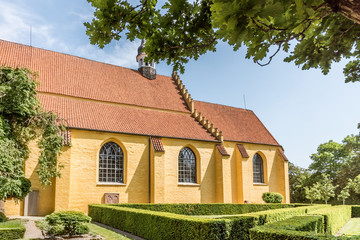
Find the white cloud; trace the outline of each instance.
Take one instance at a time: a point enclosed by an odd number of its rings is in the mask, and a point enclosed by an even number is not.
[[[68,13],[69,15],[73,15],[80,19],[80,20],[85,21],[89,21],[93,18],[93,14],[91,13],[81,13],[73,11],[69,11]]]
[[[68,32],[61,32],[54,26],[58,23],[53,23],[44,17],[30,11],[26,8],[26,4],[19,4],[19,2],[8,2],[4,0],[0,0],[1,11],[0,12],[0,39],[30,45],[30,26],[32,26],[32,46],[38,47],[70,54],[102,62],[133,68],[137,66],[135,58],[137,53],[137,49],[140,43],[139,41],[131,42],[124,40],[115,44],[112,44],[104,49],[100,49],[99,47],[89,44],[81,45],[77,45],[69,39],[74,39],[85,36],[82,34],[83,29],[79,29],[79,34],[73,35],[74,31],[73,30],[70,37]],[[76,18],[84,20],[89,18],[90,16],[77,13],[71,10],[67,13],[71,15],[76,15]],[[62,23],[70,26],[73,22],[70,20]],[[61,39],[61,37],[66,35],[68,39]],[[48,10],[52,11],[53,9]]]
[[[121,45],[118,43],[110,49],[101,49],[96,46],[90,44],[78,47],[75,49],[73,54],[98,61],[116,65],[120,66],[132,68],[137,66],[136,60],[137,50],[138,46],[140,45],[140,41],[130,42],[124,42],[123,40]]]
[[[30,26],[31,28],[31,37],[33,46],[39,46],[45,48],[52,48],[54,45],[62,49],[67,50],[67,47],[60,41],[52,35],[54,31],[54,27],[49,24],[42,18],[36,15],[29,12],[24,8],[20,7],[24,5],[9,2],[1,1],[0,22],[0,38],[6,40],[19,43],[30,45]]]

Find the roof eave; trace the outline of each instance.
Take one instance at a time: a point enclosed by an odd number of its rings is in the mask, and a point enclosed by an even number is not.
[[[221,141],[215,140],[197,139],[192,138],[176,137],[161,135],[145,134],[137,133],[133,133],[116,131],[104,130],[98,129],[94,129],[75,127],[69,126],[66,128],[71,129],[73,129],[90,131],[94,131],[111,133],[126,134],[130,135],[147,136],[158,137],[163,138],[178,139],[189,140],[206,142],[221,143]]]

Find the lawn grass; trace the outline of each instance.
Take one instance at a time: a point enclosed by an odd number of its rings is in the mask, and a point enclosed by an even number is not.
[[[352,236],[357,235],[355,236],[360,236],[360,218],[351,218],[349,222],[339,231],[338,235],[343,235]]]
[[[108,229],[102,227],[92,223],[87,223],[87,225],[89,228],[91,233],[95,233],[94,234],[103,236],[106,240],[132,240],[132,238],[127,237],[123,235]]]
[[[19,220],[8,220],[10,221],[2,222],[0,224],[0,228],[19,228],[20,226],[20,229],[23,225],[23,222],[25,221]]]

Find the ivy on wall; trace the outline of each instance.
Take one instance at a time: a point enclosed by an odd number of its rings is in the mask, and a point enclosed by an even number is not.
[[[66,130],[64,122],[53,113],[44,111],[41,106],[37,97],[36,88],[37,84],[36,79],[37,75],[26,68],[22,68],[0,67],[0,200],[4,200],[9,198],[22,199],[30,192],[31,184],[29,179],[25,178],[24,171],[24,164],[30,153],[28,146],[30,141],[37,141],[40,153],[37,172],[42,185],[50,185],[52,178],[60,176],[59,167],[57,161],[58,157],[61,152],[64,145],[64,139],[60,133]]]

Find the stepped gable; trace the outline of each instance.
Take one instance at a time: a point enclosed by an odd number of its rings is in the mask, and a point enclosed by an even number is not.
[[[254,111],[238,108],[217,104],[210,103],[199,101],[195,101],[194,105],[196,109],[209,119],[210,119],[213,124],[222,130],[224,140],[248,143],[264,144],[269,145],[280,146],[280,145],[253,112]]]
[[[131,69],[103,63],[82,58],[70,55],[0,40],[0,65],[4,65],[14,67],[26,67],[39,73],[38,81],[40,81],[40,86],[37,88],[38,92],[44,92],[109,102],[119,103],[184,112],[190,112],[185,103],[175,83],[170,77],[157,75],[156,79],[150,80],[142,76],[138,71]]]

